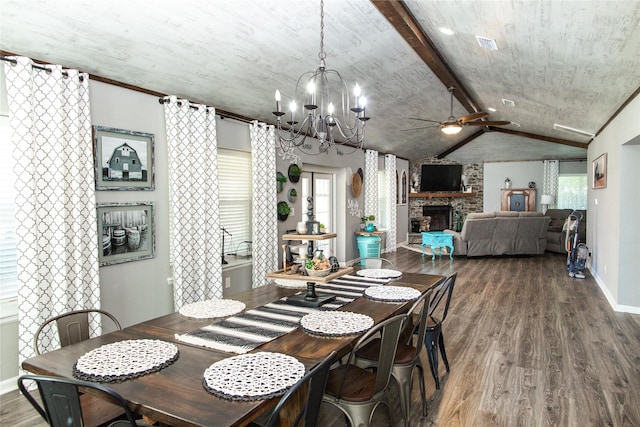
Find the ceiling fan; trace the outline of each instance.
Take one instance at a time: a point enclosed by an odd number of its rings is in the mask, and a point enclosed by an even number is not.
[[[429,128],[434,127],[439,127],[443,133],[450,135],[454,135],[460,132],[463,126],[503,126],[511,123],[508,121],[485,121],[479,120],[488,116],[489,114],[485,112],[479,112],[456,118],[453,114],[453,99],[455,88],[450,86],[448,89],[451,95],[450,115],[446,121],[439,121],[417,118],[410,118],[413,120],[425,121],[437,124],[433,125],[406,129],[404,130],[412,130]]]

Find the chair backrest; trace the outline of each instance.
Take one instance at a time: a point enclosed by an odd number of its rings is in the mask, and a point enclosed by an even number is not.
[[[321,405],[330,367],[335,358],[336,352],[334,351],[322,361],[316,365],[283,395],[271,414],[267,422],[266,427],[279,426],[279,415],[280,411],[289,399],[297,393],[303,386],[307,385],[306,398],[303,405],[300,405],[300,410],[290,427],[295,427],[299,425],[307,427],[315,427]]]
[[[417,340],[415,356],[419,356],[423,346],[427,328],[427,321],[430,310],[431,295],[434,290],[430,289],[419,297],[411,308],[407,313],[415,320],[417,327]],[[413,340],[413,334],[408,334],[408,344]],[[416,329],[415,324],[412,329],[412,331]]]
[[[394,264],[389,260],[385,258],[377,257],[362,257],[355,260],[351,265],[353,267],[357,267],[371,269],[380,269],[378,268],[394,269]]]
[[[457,275],[457,271],[445,279],[441,285],[437,289],[431,300],[429,311],[429,315],[433,320],[437,310],[440,310],[436,318],[441,322],[443,322],[447,315]],[[444,300],[444,307],[440,307],[440,303]]]
[[[121,326],[115,317],[111,314],[103,310],[95,309],[86,309],[68,312],[49,319],[42,324],[36,332],[34,336],[34,348],[37,355],[41,354],[40,341],[40,336],[51,323],[55,322],[57,329],[61,347],[64,347],[71,344],[89,339],[89,314],[101,314],[111,319],[117,329],[120,330]]]
[[[71,379],[45,376],[29,375],[23,375],[18,380],[18,386],[21,392],[30,403],[47,422],[51,427],[80,427],[84,426],[78,387],[95,390],[114,404],[121,406],[131,427],[136,427],[135,419],[126,402],[117,392],[99,384]],[[42,402],[42,407],[29,391],[30,382],[36,382]]]
[[[381,333],[380,353],[378,359],[376,374],[376,380],[374,392],[374,399],[385,391],[389,383],[392,368],[401,332],[403,328],[410,319],[409,314],[401,314],[388,319],[376,325],[370,329],[357,341],[350,354],[348,360],[348,365],[352,365],[356,356],[356,352],[372,338],[379,333]],[[336,396],[340,399],[342,389],[347,376],[346,374],[341,383]]]

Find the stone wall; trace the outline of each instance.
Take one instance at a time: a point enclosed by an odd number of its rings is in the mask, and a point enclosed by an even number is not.
[[[426,205],[445,205],[450,204],[453,209],[454,216],[451,227],[455,229],[455,223],[459,221],[461,225],[468,213],[483,212],[483,164],[467,164],[463,166],[463,176],[467,176],[469,185],[471,185],[474,196],[461,198],[420,198],[410,197],[409,202],[409,231],[411,231],[411,219],[422,219],[422,207]],[[439,159],[430,157],[411,163],[410,168],[412,183],[416,178],[418,183],[420,182],[421,168],[422,164],[455,164],[457,163],[446,159]]]

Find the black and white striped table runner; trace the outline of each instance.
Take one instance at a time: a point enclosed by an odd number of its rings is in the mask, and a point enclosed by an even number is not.
[[[299,327],[299,320],[306,314],[320,310],[334,310],[362,296],[365,289],[371,286],[378,286],[388,283],[389,279],[374,279],[348,275],[344,275],[327,283],[315,285],[317,292],[335,294],[337,299],[318,308],[296,306],[288,303],[285,298],[244,312],[230,317],[221,321],[185,334],[176,334],[176,339],[182,342],[201,346],[222,351],[240,354],[246,353]]]

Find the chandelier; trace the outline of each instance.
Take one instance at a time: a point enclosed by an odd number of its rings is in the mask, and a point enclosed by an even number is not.
[[[319,67],[314,71],[306,72],[299,77],[296,84],[294,97],[289,104],[289,112],[284,112],[281,108],[281,95],[278,89],[275,93],[276,109],[273,113],[277,120],[277,138],[282,149],[290,151],[296,148],[309,154],[325,153],[336,142],[335,137],[342,137],[339,143],[358,148],[363,148],[365,133],[365,124],[370,119],[366,115],[366,99],[359,85],[356,82],[353,92],[353,105],[351,101],[347,84],[338,71],[326,68],[324,46],[324,1],[320,2],[320,38]],[[307,136],[319,139],[318,153],[311,152],[311,144],[305,144]],[[303,108],[298,110],[298,100],[302,100]],[[282,126],[283,118],[289,127],[285,130]],[[301,122],[297,121],[299,113]]]

